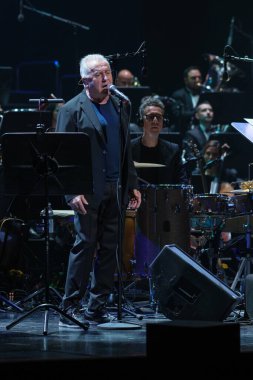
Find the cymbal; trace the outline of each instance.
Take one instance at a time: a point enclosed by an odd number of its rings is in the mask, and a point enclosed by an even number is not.
[[[74,215],[74,211],[72,210],[53,210],[53,214],[54,216],[63,217],[73,216]]]
[[[228,191],[228,193],[241,194],[245,194],[249,193],[249,189],[234,189],[236,190]]]
[[[166,166],[162,164],[152,163],[142,163],[134,161],[134,166],[137,168],[153,168],[160,167],[164,167]]]

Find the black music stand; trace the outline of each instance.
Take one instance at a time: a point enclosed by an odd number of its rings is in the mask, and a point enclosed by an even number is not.
[[[245,135],[239,133],[235,129],[234,132],[212,133],[209,138],[211,140],[218,140],[222,146],[225,142],[230,148],[228,154],[224,160],[224,166],[230,168],[234,168],[237,170],[239,178],[247,180],[248,176],[248,165],[252,160],[252,153],[251,155],[252,148],[252,144],[249,139],[247,139]],[[231,123],[232,128],[234,123]],[[243,124],[241,123],[235,123],[238,124]]]
[[[0,132],[0,136],[6,133],[23,132],[35,132],[35,123],[36,119],[40,125],[43,124],[46,130],[51,127],[52,123],[52,112],[44,110],[42,111],[32,109],[30,110],[17,111],[15,110],[8,110],[4,112]]]
[[[84,324],[67,314],[57,306],[49,303],[49,245],[50,247],[48,204],[50,195],[60,195],[86,193],[93,193],[93,184],[90,153],[91,155],[89,136],[83,133],[73,133],[69,132],[65,133],[44,133],[40,131],[36,133],[9,133],[2,135],[2,153],[4,192],[5,194],[30,196],[43,195],[45,200],[45,216],[44,220],[45,238],[45,302],[35,307],[8,325],[7,324],[6,329],[11,328],[36,311],[43,308],[45,311],[43,335],[47,335],[48,319],[48,313],[51,308],[87,331],[89,324]]]
[[[249,117],[253,117],[252,99],[252,95],[248,93],[244,92],[215,92],[209,93],[201,93],[198,103],[199,104],[205,101],[209,101],[214,109],[214,117],[213,124],[229,124],[235,121],[239,121],[246,115]]]

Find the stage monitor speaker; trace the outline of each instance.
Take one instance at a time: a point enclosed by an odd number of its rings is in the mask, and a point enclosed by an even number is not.
[[[160,253],[156,257],[150,265],[151,279],[151,283],[154,299],[158,305],[158,310],[171,320],[179,319],[184,320],[217,321],[224,321],[234,309],[241,301],[242,298],[240,294],[230,289],[227,285],[206,269],[189,255],[174,244],[164,246]]]

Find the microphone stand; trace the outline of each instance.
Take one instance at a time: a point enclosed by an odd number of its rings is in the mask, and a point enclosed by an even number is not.
[[[90,30],[90,27],[61,17],[55,15],[38,9],[32,6],[31,6],[24,4],[23,3],[23,8],[27,10],[38,14],[44,17],[47,17],[52,19],[58,21],[68,24],[73,27],[73,34],[75,37],[75,54],[76,62],[78,65],[79,56],[78,49],[77,47],[78,45],[76,40],[77,32],[78,27],[79,29]]]
[[[111,66],[114,66],[116,60],[122,59],[130,57],[135,57],[141,54],[142,54],[143,58],[145,58],[146,53],[146,49],[145,44],[146,46],[146,41],[143,41],[137,50],[138,51],[132,52],[122,53],[118,53],[110,55],[105,56],[111,64]],[[115,69],[114,67],[114,71],[116,71]]]
[[[240,57],[227,54],[225,54],[226,60],[229,61],[237,61],[246,62],[253,63],[253,58],[249,58],[248,56]]]
[[[74,27],[77,28],[81,28],[86,30],[90,30],[90,27],[86,26],[76,22],[63,18],[47,12],[39,10],[38,9],[34,7],[28,6],[24,4],[23,7],[23,8],[28,10],[53,19],[59,21],[69,24]]]
[[[110,55],[106,56],[105,59],[106,57],[109,61],[113,61],[117,59],[121,59],[129,57],[134,57],[140,54],[142,54],[146,52],[146,48],[145,47],[146,41],[143,41],[140,46],[137,50],[138,51],[133,52],[121,53],[117,53]]]
[[[227,41],[227,45],[231,45],[233,40],[234,28],[235,18],[234,15],[231,19],[230,23],[229,32],[228,38]]]
[[[106,323],[98,324],[97,327],[104,329],[121,329],[138,329],[142,327],[141,325],[131,323],[127,323],[122,321],[122,310],[139,319],[140,321],[144,317],[122,306],[123,293],[122,278],[122,256],[123,228],[123,218],[124,212],[123,212],[122,189],[122,176],[123,160],[123,156],[125,152],[123,145],[123,135],[124,131],[122,131],[123,127],[120,124],[120,139],[119,137],[120,145],[119,173],[118,186],[117,185],[118,212],[118,242],[116,255],[117,259],[118,279],[118,294],[117,321],[114,321]],[[122,112],[122,104],[126,100],[120,99],[120,116]],[[129,132],[127,129],[126,134],[125,144],[127,144],[127,137]],[[128,105],[131,106],[130,100]]]

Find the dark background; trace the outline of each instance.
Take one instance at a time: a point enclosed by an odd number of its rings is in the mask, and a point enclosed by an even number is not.
[[[112,0],[105,3],[96,2],[37,0],[23,2],[27,5],[34,7],[38,10],[68,20],[64,22],[24,9],[24,22],[18,22],[19,0],[1,0],[0,21],[1,43],[1,55],[0,64],[14,67],[12,90],[44,90],[43,96],[53,92],[58,96],[63,96],[67,99],[81,88],[77,86],[79,71],[79,59],[89,53],[99,52],[105,55],[123,54],[123,58],[113,61],[112,65],[116,71],[124,67],[132,69],[143,85],[150,85],[154,92],[167,95],[182,85],[182,71],[189,65],[199,65],[205,75],[208,65],[202,54],[209,53],[222,56],[224,47],[227,43],[231,18],[235,16],[235,26],[233,34],[232,45],[238,56],[253,56],[253,26],[250,6],[243,1],[237,2],[233,5],[228,1],[218,1],[200,2],[190,1],[164,2],[159,0],[149,5],[145,1],[131,0],[124,2]],[[244,88],[250,91],[252,83],[253,64],[241,62],[240,66],[245,72]],[[134,53],[145,40],[147,56],[141,55],[126,57],[127,53]],[[90,27],[89,31],[71,26],[71,21]],[[56,59],[60,65],[53,64]]]

